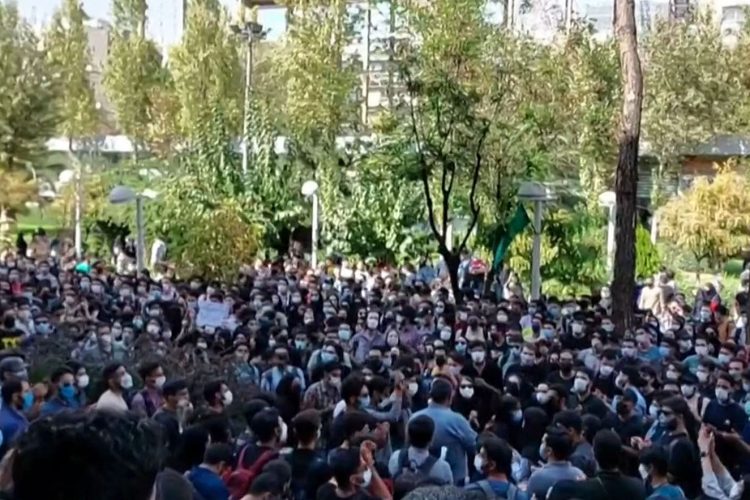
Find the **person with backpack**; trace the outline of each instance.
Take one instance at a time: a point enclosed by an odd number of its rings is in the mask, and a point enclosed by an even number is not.
[[[496,437],[489,437],[483,440],[479,453],[475,455],[474,466],[479,473],[484,475],[484,479],[466,485],[464,490],[484,493],[487,499],[529,500],[529,495],[510,482],[513,454],[511,447],[506,441]]]
[[[297,441],[297,447],[282,457],[288,462],[292,470],[291,493],[294,500],[307,500],[314,499],[317,489],[330,475],[324,450],[317,449],[317,444],[321,428],[321,422],[319,412],[315,410],[305,410],[294,417],[292,424]]]
[[[236,467],[233,471],[224,474],[224,480],[230,491],[230,498],[235,499],[242,498],[248,491],[254,479],[260,474],[267,463],[279,457],[279,449],[286,441],[286,426],[281,419],[278,411],[274,408],[267,408],[257,413],[251,420],[250,425],[255,441],[247,444],[240,451]]]
[[[453,483],[453,477],[450,465],[443,459],[430,454],[429,448],[432,442],[435,429],[435,423],[429,416],[423,415],[411,420],[408,425],[408,447],[404,448],[393,453],[390,458],[388,468],[392,478],[396,481],[407,480],[417,485],[428,482],[434,485],[448,485]]]
[[[205,500],[229,500],[229,491],[222,479],[222,475],[225,470],[231,467],[233,456],[231,446],[223,443],[214,443],[209,446],[206,451],[204,457],[203,462],[187,473],[187,478],[195,489],[201,496]]]

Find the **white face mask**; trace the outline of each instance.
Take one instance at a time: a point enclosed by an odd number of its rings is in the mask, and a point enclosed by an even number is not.
[[[372,472],[369,468],[364,471],[363,476],[363,480],[362,487],[364,488],[368,488],[371,482],[372,478]]]
[[[468,388],[460,388],[459,391],[461,396],[466,399],[470,399],[473,397],[474,393],[474,388],[466,387]]]
[[[610,375],[613,371],[613,367],[608,365],[603,365],[600,367],[600,371],[601,375],[605,376],[605,377]]]
[[[166,381],[166,377],[162,375],[162,376],[157,377],[155,380],[155,385],[157,388],[161,388],[163,386]]]
[[[471,357],[473,362],[476,363],[480,363],[484,362],[486,352],[482,351],[478,351],[476,352],[471,352]]]
[[[376,319],[368,319],[367,322],[367,328],[371,330],[373,330],[377,329],[378,325],[378,320]]]
[[[646,465],[642,464],[640,464],[638,468],[639,473],[643,480],[645,481],[648,476],[648,469]]]
[[[77,384],[79,388],[86,388],[89,384],[90,380],[88,375],[86,374],[79,376]]]
[[[695,349],[696,354],[700,356],[704,356],[707,355],[708,351],[708,350],[707,346],[696,346]]]
[[[720,402],[726,402],[729,398],[729,392],[726,388],[717,387],[715,391],[716,399]]]
[[[588,382],[584,379],[576,378],[574,381],[573,387],[573,391],[580,394],[585,392],[588,386]]]
[[[407,391],[409,396],[414,396],[418,391],[419,386],[416,382],[412,382],[408,384]]]
[[[449,341],[452,335],[452,332],[449,330],[441,330],[440,335],[440,339],[447,342],[448,341]]]
[[[224,406],[228,406],[232,404],[233,400],[233,394],[232,392],[228,390],[223,394],[222,399]]]
[[[287,440],[288,434],[288,428],[285,422],[280,418],[279,419],[279,423],[281,430],[279,439],[281,444],[285,444]]]
[[[698,377],[699,382],[704,383],[708,380],[708,373],[707,373],[703,371],[697,371],[696,374],[697,379]]]
[[[536,397],[537,401],[541,404],[545,404],[549,402],[550,398],[550,397],[549,393],[545,393],[539,392],[537,394],[536,392]]]
[[[120,384],[121,388],[126,389],[126,390],[132,388],[133,384],[133,380],[131,375],[129,373],[125,373],[120,379]]]
[[[474,460],[474,467],[478,473],[483,473],[483,470],[484,462],[481,456],[482,455],[476,454]]]

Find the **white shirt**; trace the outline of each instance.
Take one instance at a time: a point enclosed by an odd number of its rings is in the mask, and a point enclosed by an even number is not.
[[[115,393],[110,390],[106,390],[100,397],[96,404],[96,410],[106,410],[118,412],[125,412],[129,410],[127,404],[121,395]]]

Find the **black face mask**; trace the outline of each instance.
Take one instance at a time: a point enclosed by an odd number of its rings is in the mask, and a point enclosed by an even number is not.
[[[566,374],[569,374],[572,370],[572,364],[566,363],[561,363],[560,366],[560,371]]]
[[[368,367],[374,372],[378,372],[382,369],[383,364],[382,360],[378,358],[374,358],[369,360],[368,361]]]

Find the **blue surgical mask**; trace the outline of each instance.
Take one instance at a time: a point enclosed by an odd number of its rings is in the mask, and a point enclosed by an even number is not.
[[[76,395],[76,390],[74,386],[70,385],[65,385],[60,388],[60,394],[63,399],[68,400],[73,400]]]
[[[366,408],[370,406],[370,397],[368,396],[364,396],[366,397],[360,397],[359,400],[361,407]]]
[[[463,343],[457,343],[455,347],[457,352],[461,354],[465,353],[467,348],[467,344]]]
[[[321,360],[323,364],[331,362],[336,361],[337,357],[337,355],[332,353],[323,351],[322,353],[321,351]]]
[[[24,411],[29,410],[32,406],[34,402],[34,396],[32,392],[26,392],[23,396],[23,407]]]

